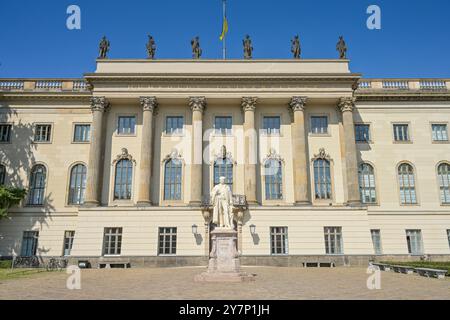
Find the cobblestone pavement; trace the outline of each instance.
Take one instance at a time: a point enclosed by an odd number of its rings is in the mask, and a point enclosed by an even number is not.
[[[194,281],[194,276],[202,272],[204,268],[137,269],[82,270],[82,289],[72,291],[65,288],[68,275],[62,272],[41,274],[32,278],[0,281],[0,299],[150,299],[178,299],[205,300],[215,299],[222,300],[243,299],[270,300],[287,299],[291,300],[314,299],[439,299],[450,300],[450,280],[427,279],[416,275],[406,275],[387,272],[383,272],[381,280],[382,289],[373,291],[367,289],[366,282],[369,276],[364,268],[307,269],[259,267],[261,268],[244,268],[246,272],[258,275],[255,282],[239,283],[199,283]]]

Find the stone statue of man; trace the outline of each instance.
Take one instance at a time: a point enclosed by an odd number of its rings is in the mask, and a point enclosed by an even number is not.
[[[202,50],[200,47],[199,37],[197,36],[191,40],[191,44],[192,48],[193,59],[200,59],[200,58],[202,54]]]
[[[243,40],[244,52],[244,59],[252,59],[252,55],[253,49],[252,42],[249,35],[246,35],[245,39]]]
[[[294,59],[300,59],[301,52],[301,48],[299,36],[297,34],[291,41],[291,51],[293,54]]]
[[[110,47],[110,43],[107,39],[106,36],[104,36],[101,41],[99,47],[99,59],[105,59],[107,58],[107,54],[109,51]]]
[[[148,42],[146,46],[147,49],[148,59],[154,59],[156,52],[156,45],[155,41],[153,37],[149,35],[148,38]]]
[[[340,59],[346,59],[347,47],[345,42],[343,36],[340,36],[337,44],[336,49],[339,53],[340,55]]]
[[[225,184],[226,179],[224,176],[219,178],[220,183],[213,188],[211,192],[211,197],[213,208],[213,222],[217,227],[222,228],[233,229],[234,227],[232,208],[233,203],[232,200],[232,194],[231,190],[229,186]]]

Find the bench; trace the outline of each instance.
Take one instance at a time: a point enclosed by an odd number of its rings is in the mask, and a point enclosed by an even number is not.
[[[303,267],[308,268],[333,268],[335,267],[335,263],[333,262],[304,262],[303,265]]]
[[[434,277],[440,279],[445,279],[445,278],[447,274],[447,270],[432,269],[426,268],[416,268],[416,272],[421,276],[428,277]]]
[[[125,260],[121,259],[122,260],[105,259],[103,259],[98,261],[98,268],[101,269],[105,268],[107,269],[120,267],[126,269],[131,267],[130,262],[129,260]]]
[[[370,263],[370,265],[377,267],[382,271],[391,271],[391,265],[380,263],[372,263],[374,262]]]
[[[415,270],[415,268],[414,267],[404,266],[392,265],[394,266],[391,266],[394,272],[398,273],[409,274],[407,275],[414,274]]]

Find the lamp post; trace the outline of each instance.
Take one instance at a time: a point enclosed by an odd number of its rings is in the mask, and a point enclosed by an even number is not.
[[[194,224],[193,226],[192,224],[192,233],[195,235],[199,234],[198,233],[198,226]]]
[[[251,235],[255,235],[256,233],[256,227],[253,223],[251,226],[250,224],[250,229]]]

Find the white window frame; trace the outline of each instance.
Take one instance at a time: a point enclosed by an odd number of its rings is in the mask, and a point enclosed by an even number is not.
[[[373,245],[375,255],[383,255],[383,250],[381,234],[381,230],[379,229],[371,229],[371,237]],[[378,239],[375,238],[377,237]]]
[[[422,230],[418,229],[407,229],[406,232],[406,238],[408,251],[409,255],[414,256],[420,256],[424,255],[424,248]],[[412,236],[414,236],[414,239],[412,239]],[[414,247],[413,249],[413,245],[414,243]]]
[[[33,143],[36,144],[52,144],[53,140],[53,137],[55,133],[54,130],[54,124],[52,123],[48,123],[44,122],[42,123],[34,123],[33,126],[34,130],[33,131]],[[50,136],[48,141],[37,141],[36,139],[38,127],[40,127],[41,126],[49,126],[50,128]],[[48,131],[47,129],[47,133],[48,135]],[[42,133],[40,136],[42,137]]]
[[[343,229],[342,227],[324,227],[325,250],[326,255],[333,255],[337,256],[340,255],[344,255]],[[340,251],[336,250],[339,246]],[[331,250],[334,246],[334,252]],[[334,240],[334,245],[333,243]]]
[[[158,230],[158,256],[176,256],[177,252],[178,236],[178,228],[176,227],[159,227]],[[165,253],[165,252],[167,248],[169,249],[170,253]],[[166,241],[166,237],[169,237],[168,244]],[[175,236],[175,241],[174,239]]]
[[[272,256],[284,256],[289,255],[289,246],[288,227],[284,226],[285,227],[270,227],[270,252]],[[280,241],[281,247],[277,247],[277,237],[281,237]],[[279,251],[283,251],[281,253],[277,252]]]
[[[123,232],[123,228],[121,227],[106,227],[104,228],[103,239],[102,256],[119,256],[122,254]],[[110,243],[113,236],[114,238],[114,244],[113,253],[109,252],[107,252],[107,245],[108,241],[107,239],[108,237]],[[108,249],[112,248],[110,245]]]
[[[1,123],[0,121],[0,138],[2,134],[1,129],[3,127],[7,127],[9,128],[8,133],[8,137],[7,141],[0,141],[0,144],[11,144],[12,138],[13,124],[11,123]]]

